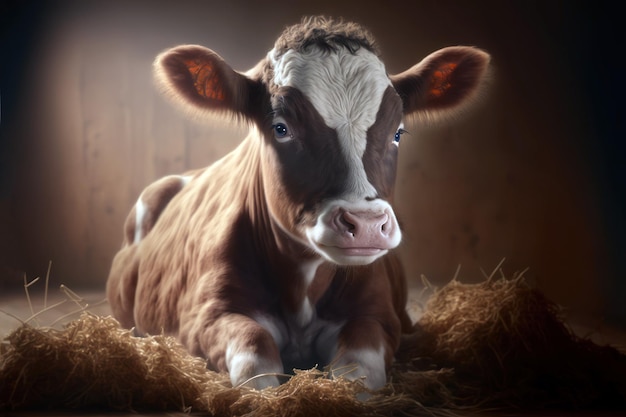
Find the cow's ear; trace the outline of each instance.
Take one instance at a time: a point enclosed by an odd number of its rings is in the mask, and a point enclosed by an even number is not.
[[[490,57],[486,52],[472,47],[457,46],[445,48],[432,53],[410,69],[399,74],[390,76],[393,85],[403,101],[405,115],[411,114],[431,119],[444,115],[453,114],[472,101],[479,93],[487,76]]]
[[[248,110],[254,81],[234,70],[216,53],[211,50],[201,46],[191,45],[184,45],[173,48],[162,53],[157,57],[154,63],[154,75],[157,83],[167,95],[182,103],[186,107],[193,110],[206,110],[219,113],[229,113],[236,117],[249,117]]]

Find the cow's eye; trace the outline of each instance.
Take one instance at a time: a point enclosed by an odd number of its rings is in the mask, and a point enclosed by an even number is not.
[[[274,125],[273,126],[275,133],[275,135],[280,138],[288,135],[288,130],[286,125],[282,123],[278,123]]]
[[[272,127],[274,134],[276,140],[282,143],[287,141],[293,138],[293,135],[289,130],[286,124],[281,122],[279,122],[272,125]]]
[[[402,128],[399,128],[396,132],[394,136],[394,143],[398,144],[400,142],[401,136],[402,135],[408,132]]]

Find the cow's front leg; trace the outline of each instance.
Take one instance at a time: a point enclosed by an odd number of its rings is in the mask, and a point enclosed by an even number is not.
[[[336,355],[330,366],[332,378],[343,377],[351,380],[362,379],[366,388],[373,390],[381,388],[386,384],[386,371],[392,362],[396,344],[394,336],[388,334],[378,320],[372,319],[350,320],[343,328],[339,336]]]
[[[284,372],[279,351],[271,334],[254,320],[244,315],[231,313],[223,315],[206,326],[205,330],[197,332],[200,336],[195,339],[200,344],[193,350],[200,349],[198,353],[207,358],[210,367],[220,371],[228,371],[233,387],[242,384],[257,389],[261,389],[271,386],[279,386],[279,381],[276,375]]]

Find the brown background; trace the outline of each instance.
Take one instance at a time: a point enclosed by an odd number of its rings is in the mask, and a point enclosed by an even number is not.
[[[51,260],[53,285],[64,283],[73,288],[103,288],[112,256],[120,245],[122,222],[141,189],[159,176],[209,164],[235,146],[243,136],[242,129],[189,120],[155,93],[151,79],[151,61],[160,50],[183,43],[203,44],[219,52],[235,69],[246,70],[263,57],[285,25],[299,21],[301,15],[322,13],[353,19],[369,27],[378,39],[389,73],[401,72],[433,50],[453,44],[477,45],[493,54],[494,76],[489,96],[468,118],[443,126],[408,126],[402,141],[397,192],[397,209],[404,222],[405,240],[401,248],[412,283],[423,274],[438,285],[447,282],[461,263],[461,280],[477,281],[506,257],[503,268],[507,276],[529,267],[527,276],[551,298],[572,310],[626,323],[624,260],[625,255],[623,118],[623,62],[610,51],[624,51],[623,33],[617,23],[616,12],[597,2],[575,6],[566,1],[337,1],[175,1],[124,1],[28,2],[18,1],[2,3],[2,107],[0,173],[0,291],[19,289],[24,272],[31,279],[45,274]]]

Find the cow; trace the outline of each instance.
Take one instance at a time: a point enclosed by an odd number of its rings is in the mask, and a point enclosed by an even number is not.
[[[406,311],[407,285],[397,249],[403,236],[392,204],[400,138],[405,132],[403,120],[414,115],[418,121],[437,119],[457,112],[478,96],[488,72],[490,55],[474,47],[455,46],[438,50],[400,74],[388,75],[371,33],[358,24],[325,17],[309,17],[285,29],[266,56],[248,72],[234,71],[217,53],[198,45],[182,45],[161,53],[154,62],[154,77],[164,93],[195,114],[233,117],[249,124],[250,134],[231,152],[210,166],[182,175],[169,175],[146,187],[125,222],[123,246],[113,259],[106,292],[113,313],[122,325],[143,334],[174,334],[190,353],[205,358],[209,369],[228,372],[233,386],[246,385],[256,389],[279,385],[279,375],[297,368],[325,367],[331,376],[362,380],[368,390],[382,387],[403,333],[411,331],[412,323]]]

